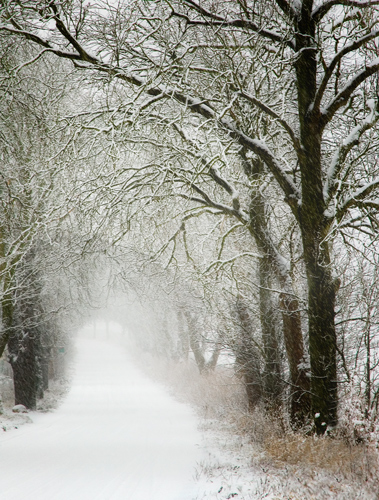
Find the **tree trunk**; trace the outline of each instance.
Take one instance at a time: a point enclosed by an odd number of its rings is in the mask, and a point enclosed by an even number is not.
[[[38,369],[35,348],[35,339],[30,333],[22,332],[22,339],[17,335],[12,335],[8,344],[10,356],[10,362],[13,370],[13,374],[15,398],[15,404],[23,404],[26,408],[36,410],[38,390]]]
[[[316,33],[315,22],[312,16],[313,0],[303,0],[302,11],[296,26],[296,49],[299,56],[295,62],[300,128],[301,151],[299,158],[301,176],[302,200],[299,224],[301,229],[308,288],[309,345],[311,372],[311,401],[316,433],[323,434],[328,426],[334,426],[337,422],[337,407],[338,403],[337,388],[335,314],[335,304],[336,284],[332,278],[330,268],[330,258],[328,244],[325,240],[328,232],[328,221],[325,215],[325,202],[323,194],[323,182],[321,156],[322,129],[320,111],[313,108],[317,87],[317,49],[315,45]]]
[[[261,258],[259,265],[259,275],[260,287],[259,291],[260,313],[260,318],[264,351],[264,356],[265,364],[263,372],[263,380],[264,394],[268,408],[275,411],[282,406],[283,400],[283,378],[281,366],[280,355],[277,337],[278,331],[278,321],[272,298],[270,274],[270,267],[266,258]]]
[[[250,207],[250,231],[255,240],[257,247],[263,252],[266,265],[276,277],[282,291],[280,295],[280,310],[282,318],[283,333],[290,374],[290,417],[291,425],[295,428],[305,423],[310,417],[310,382],[304,367],[304,345],[299,304],[293,289],[292,281],[286,261],[280,254],[270,236],[266,220],[264,199],[259,189],[259,179],[264,171],[264,163],[259,159],[252,161],[248,161],[242,152],[243,163],[245,172],[251,179],[255,180],[257,187],[252,189]],[[261,302],[261,316],[266,318],[265,305]],[[265,321],[262,325],[262,331],[266,329]],[[276,342],[275,338],[271,340],[273,346]],[[271,334],[267,329],[267,335]]]
[[[338,404],[336,346],[335,317],[335,298],[339,283],[331,278],[329,268],[314,261],[313,265],[307,265],[308,291],[309,342],[311,370],[312,375],[311,380],[312,408],[317,434],[323,434],[328,426],[335,426],[337,422],[337,410]]]
[[[0,267],[0,272],[3,276],[2,296],[1,303],[1,313],[2,325],[0,339],[0,358],[1,358],[7,345],[12,331],[14,308],[14,298],[12,289],[14,274],[14,267],[7,271],[5,262]],[[0,255],[5,261],[5,247],[3,231],[0,225]]]
[[[219,331],[217,339],[215,343],[214,344],[211,356],[207,362],[206,363],[206,371],[210,372],[214,370],[216,368],[219,357],[220,354],[222,349],[224,336],[224,332],[220,331]]]
[[[311,408],[310,393],[310,379],[305,367],[304,351],[303,342],[298,343],[298,332],[301,331],[301,321],[298,300],[294,296],[282,292],[280,295],[280,302],[282,314],[284,338],[285,342],[291,377],[290,392],[290,419],[292,427],[296,428],[303,425],[309,420]]]
[[[184,311],[184,315],[186,318],[188,326],[188,332],[189,344],[194,355],[197,366],[201,374],[209,372],[214,370],[217,364],[218,358],[221,351],[223,334],[221,332],[218,336],[217,340],[214,345],[210,359],[207,361],[205,356],[204,351],[199,338],[196,322],[189,311]]]
[[[233,350],[236,358],[236,364],[238,367],[238,374],[243,380],[245,385],[249,408],[252,411],[262,399],[263,391],[263,384],[260,366],[260,360],[261,356],[253,337],[253,329],[248,309],[242,298],[238,296],[235,307],[241,332],[234,344]]]
[[[3,354],[8,342],[11,335],[13,320],[14,305],[13,304],[13,294],[9,291],[5,293],[1,302],[2,311],[2,333],[0,339],[0,359]],[[6,286],[4,284],[4,289]]]
[[[189,344],[192,351],[194,355],[196,363],[200,373],[204,372],[206,362],[201,346],[197,330],[197,326],[196,322],[189,311],[185,310],[183,315],[186,317],[188,328],[188,332]]]

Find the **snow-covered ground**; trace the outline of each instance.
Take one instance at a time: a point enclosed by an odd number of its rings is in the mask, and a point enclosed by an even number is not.
[[[155,382],[134,365],[126,353],[125,344],[116,342],[117,334],[111,341],[89,338],[78,338],[77,345],[76,368],[69,394],[57,410],[47,414],[32,412],[26,416],[14,415],[12,420],[6,422],[0,435],[0,500],[229,500],[233,498],[237,500],[375,500],[379,498],[374,487],[366,489],[365,478],[357,482],[334,469],[330,472],[304,464],[276,466],[260,445],[246,435],[241,435],[227,419],[215,419],[196,416],[188,405],[176,401],[169,394],[169,389]],[[29,419],[34,423],[17,424]]]
[[[55,412],[47,414],[29,413],[34,424],[26,424],[19,428],[0,434],[0,500],[191,500],[200,494],[194,478],[196,466],[202,460],[201,437],[197,429],[197,420],[189,407],[172,399],[161,386],[153,382],[135,368],[122,347],[112,342],[80,337],[77,342],[76,368],[70,392],[61,406]]]

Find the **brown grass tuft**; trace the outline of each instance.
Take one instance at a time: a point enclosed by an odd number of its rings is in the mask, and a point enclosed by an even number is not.
[[[281,438],[273,436],[267,438],[265,444],[265,449],[274,462],[278,464],[300,465],[304,467],[323,469],[335,474],[341,474],[348,479],[354,476],[358,479],[365,481],[373,480],[378,477],[379,469],[377,450],[372,446],[364,445],[352,445],[339,440],[331,439],[327,437],[303,436],[300,434],[289,434]]]

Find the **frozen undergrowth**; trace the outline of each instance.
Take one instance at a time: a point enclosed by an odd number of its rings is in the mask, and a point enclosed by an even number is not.
[[[1,394],[5,394],[7,396],[3,399],[2,410],[0,417],[0,430],[6,432],[14,429],[18,429],[21,425],[32,422],[27,413],[17,412],[13,412],[14,400],[13,391],[9,389],[9,381],[4,376],[0,383]],[[57,408],[69,389],[69,380],[63,378],[50,381],[48,390],[46,390],[42,399],[38,400],[37,409],[40,412],[47,412],[52,411]]]
[[[203,419],[201,427],[204,438],[204,446],[209,456],[203,463],[199,464],[197,478],[201,486],[202,495],[198,496],[198,500],[221,500],[233,498],[240,500],[266,499],[271,500],[322,500],[327,499],[350,500],[374,500],[378,498],[374,485],[366,488],[363,482],[350,480],[342,473],[331,473],[319,467],[313,468],[303,464],[293,465],[284,462],[280,464],[273,461],[264,448],[252,442],[248,435],[241,436],[236,428],[231,427],[226,421]]]
[[[196,473],[200,493],[196,500],[222,500],[234,498],[238,500],[266,499],[271,500],[378,500],[379,473],[378,450],[373,446],[353,446],[337,439],[310,437],[283,431],[277,423],[267,421],[259,409],[255,415],[248,414],[242,385],[227,368],[206,376],[199,376],[193,363],[166,363],[147,357],[140,363],[150,376],[166,384],[174,396],[189,403],[196,409],[199,416],[206,458],[198,465]]]

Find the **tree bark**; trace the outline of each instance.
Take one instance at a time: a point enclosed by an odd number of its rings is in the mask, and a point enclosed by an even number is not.
[[[278,333],[278,320],[272,299],[270,272],[270,266],[267,258],[261,258],[259,265],[259,280],[260,286],[259,290],[260,318],[264,351],[264,359],[265,363],[263,373],[263,381],[264,393],[267,407],[274,411],[281,407],[283,402],[283,378],[278,341],[277,337]]]
[[[321,153],[322,129],[320,111],[313,109],[317,86],[317,68],[315,40],[315,23],[311,15],[313,0],[304,0],[301,14],[296,25],[296,48],[298,56],[295,64],[302,153],[300,157],[300,165],[302,192],[302,203],[299,224],[301,229],[308,288],[309,345],[311,370],[311,400],[316,432],[322,435],[328,426],[334,426],[337,422],[337,409],[338,403],[337,384],[335,314],[335,303],[336,285],[331,275],[328,243],[323,240],[327,236],[328,222],[324,213],[326,208],[323,193]]]
[[[255,343],[253,336],[253,329],[248,309],[242,298],[238,296],[235,307],[241,332],[236,341],[233,348],[236,359],[236,364],[238,367],[238,374],[243,380],[245,385],[249,408],[251,412],[262,399],[263,391],[263,384],[260,363],[261,356]]]
[[[311,370],[312,375],[311,380],[312,410],[314,415],[315,429],[318,434],[323,434],[328,426],[335,426],[337,422],[337,410],[338,406],[336,346],[335,317],[335,299],[339,281],[332,279],[328,265],[328,260],[322,265],[313,258],[313,262],[306,262],[308,287],[309,346]],[[319,258],[324,256],[328,257],[328,251],[323,251]]]
[[[9,340],[8,344],[10,356],[10,363],[12,367],[13,373],[15,400],[15,404],[23,404],[27,409],[36,410],[38,391],[38,369],[35,348],[35,340],[32,334],[28,332],[22,332],[22,339],[17,335],[12,335]]]
[[[290,417],[291,425],[295,428],[304,424],[309,420],[311,407],[310,398],[310,381],[304,366],[305,353],[299,303],[294,292],[292,281],[286,261],[280,254],[270,236],[265,213],[265,201],[259,189],[259,178],[265,169],[263,163],[260,159],[250,162],[243,156],[245,173],[251,178],[257,181],[258,187],[252,189],[250,207],[250,231],[255,240],[257,246],[263,254],[263,265],[276,277],[282,291],[279,298],[280,309],[283,333],[290,374],[289,386],[290,398]],[[266,305],[261,301],[261,317],[267,317],[265,309]],[[262,322],[262,331],[267,329],[266,323]],[[271,342],[277,343],[274,337]],[[268,329],[265,334],[270,335]],[[274,329],[270,334],[274,334]]]

